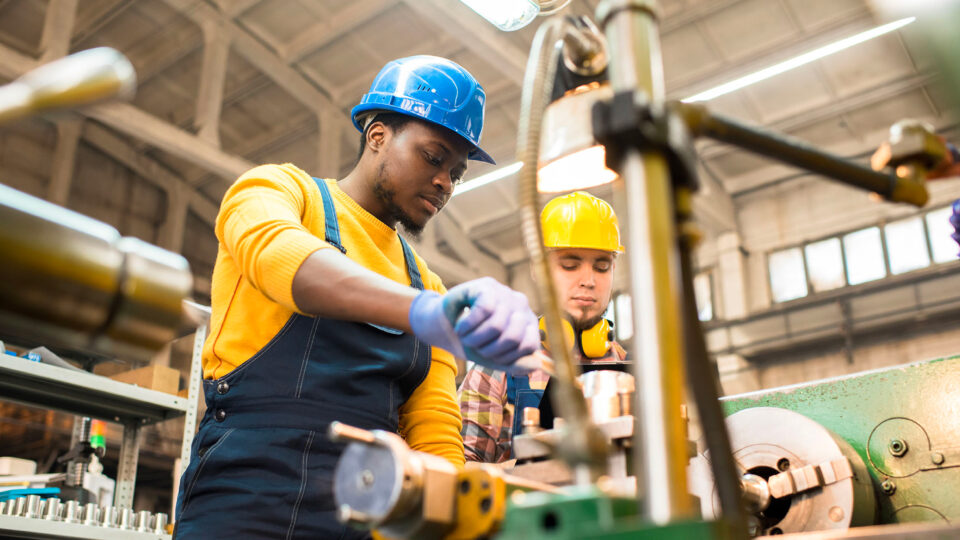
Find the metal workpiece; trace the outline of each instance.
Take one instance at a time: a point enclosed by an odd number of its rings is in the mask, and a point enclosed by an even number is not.
[[[582,374],[578,377],[586,402],[591,421],[597,424],[611,420],[618,417],[631,415],[632,407],[632,398],[635,388],[635,378],[628,373],[610,370],[596,370]]]
[[[142,360],[148,360],[173,337],[181,321],[182,302],[191,292],[192,278],[187,261],[182,256],[132,238],[122,238],[116,228],[5,186],[0,186],[0,249],[6,256],[0,267],[0,294],[4,299],[0,312],[0,326],[6,336],[55,348]]]
[[[118,527],[124,530],[136,530],[136,512],[130,508],[121,508],[120,513]]]
[[[339,518],[348,523],[369,528],[377,528],[389,537],[410,538],[435,537],[455,521],[454,503],[456,496],[457,469],[445,459],[425,453],[412,451],[397,434],[379,430],[366,431],[336,422],[329,428],[333,440],[353,440],[342,453],[334,473],[334,496]]]
[[[83,506],[82,515],[82,524],[90,526],[95,526],[99,525],[101,508],[94,503],[87,503]]]
[[[41,517],[41,511],[40,507],[41,499],[40,495],[27,495],[25,505],[22,515],[24,517],[33,519]]]
[[[70,500],[65,503],[61,512],[62,520],[68,523],[82,523],[82,517],[81,508],[78,502],[74,500]]]
[[[744,497],[753,514],[753,533],[758,534],[779,534],[847,528],[874,524],[876,501],[872,483],[865,464],[850,444],[818,423],[796,412],[770,407],[758,407],[744,410],[727,417],[727,425],[737,465],[744,473]],[[702,514],[708,518],[717,514],[719,506],[713,480],[709,470],[709,454],[703,453],[691,462],[689,469],[691,491],[700,498]]]
[[[80,523],[42,519],[25,519],[21,517],[16,517],[0,515],[0,538],[19,538],[45,540],[170,540],[172,535],[151,530],[141,532],[114,527],[92,526]]]
[[[368,431],[335,422],[330,429],[333,440],[353,440],[342,453],[335,470],[333,491],[339,521],[361,527],[374,528],[386,537],[403,539],[488,538],[497,531],[503,518],[510,492],[533,490],[555,492],[557,488],[543,482],[513,476],[490,464],[470,463],[461,471],[442,458],[411,450],[398,435],[380,430]]]
[[[684,117],[688,128],[694,135],[707,137],[810,171],[839,182],[875,193],[892,202],[903,202],[922,207],[928,201],[928,194],[923,182],[923,175],[908,172],[901,177],[897,171],[879,172],[823,151],[800,139],[740,123],[732,119],[712,113],[703,104],[677,103],[676,107]]]
[[[52,497],[44,500],[43,511],[43,519],[55,521],[62,521],[63,519],[62,515],[63,507],[62,501],[58,498]]]
[[[135,527],[137,531],[142,532],[150,532],[152,529],[152,522],[153,516],[151,512],[143,510],[137,513],[136,516]]]
[[[166,527],[168,523],[168,514],[161,512],[154,514],[153,521],[153,532],[157,534],[166,534]]]
[[[114,528],[119,527],[119,521],[120,509],[115,506],[105,506],[101,508],[100,526]]]

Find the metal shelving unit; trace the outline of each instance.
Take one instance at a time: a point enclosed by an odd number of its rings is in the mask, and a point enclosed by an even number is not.
[[[195,332],[187,397],[181,397],[120,382],[87,372],[54,366],[6,355],[0,355],[0,400],[16,402],[32,406],[54,409],[74,415],[91,417],[121,424],[123,430],[113,507],[132,508],[142,427],[185,415],[184,435],[182,444],[185,468],[195,432],[202,374],[202,347],[206,334],[206,321]],[[8,535],[20,538],[57,538],[111,540],[160,539],[169,540],[169,535],[20,517],[0,515],[0,537]],[[210,308],[195,306],[208,315]]]

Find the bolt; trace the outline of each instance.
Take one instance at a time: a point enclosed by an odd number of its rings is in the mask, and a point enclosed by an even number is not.
[[[828,516],[831,521],[838,522],[842,520],[844,516],[844,512],[842,508],[838,506],[832,506],[828,512]]]
[[[786,458],[781,458],[777,463],[777,467],[779,471],[784,472],[790,469],[790,461]]]
[[[375,477],[372,471],[366,469],[361,472],[360,477],[362,483],[364,487],[372,486],[375,480]]]
[[[884,494],[888,495],[892,495],[896,491],[896,487],[895,483],[890,480],[886,480],[881,483],[881,488]]]
[[[932,452],[930,456],[932,463],[936,465],[940,465],[944,463],[944,456],[942,453],[938,452]]]
[[[888,448],[891,454],[896,457],[900,457],[904,455],[908,451],[908,446],[906,442],[900,439],[895,438],[890,441]]]

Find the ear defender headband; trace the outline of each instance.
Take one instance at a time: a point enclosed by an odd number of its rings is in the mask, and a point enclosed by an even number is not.
[[[613,340],[613,323],[606,319],[602,319],[591,328],[580,331],[578,337],[571,323],[567,319],[562,320],[565,336],[565,340],[572,348],[576,342],[585,358],[595,359],[606,357]],[[541,317],[539,323],[541,341],[546,347],[546,323]]]

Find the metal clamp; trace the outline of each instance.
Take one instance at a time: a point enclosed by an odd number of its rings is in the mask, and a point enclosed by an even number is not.
[[[772,476],[767,480],[770,490],[770,495],[774,498],[779,499],[835,483],[853,477],[852,466],[847,458],[839,458],[834,460],[818,464],[809,465],[796,469],[786,471]]]

